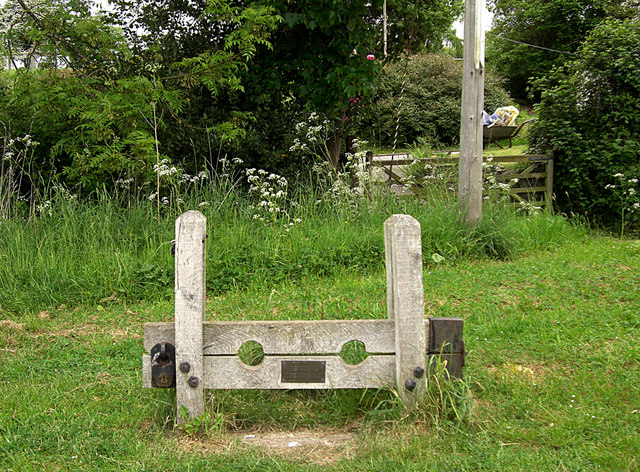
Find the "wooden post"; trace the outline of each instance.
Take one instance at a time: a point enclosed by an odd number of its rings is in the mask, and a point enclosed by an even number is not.
[[[464,27],[464,56],[461,125],[459,179],[459,198],[465,223],[469,226],[475,226],[480,223],[482,212],[482,165],[483,133],[482,114],[484,102],[484,53],[481,14],[483,7],[484,0],[466,0]]]
[[[546,184],[545,196],[546,200],[546,209],[549,214],[553,215],[553,184],[554,162],[554,157],[555,156],[551,155],[549,160],[547,160],[545,168],[546,172],[545,184]]]
[[[204,408],[203,329],[205,302],[206,219],[199,211],[187,211],[176,220],[175,273],[175,314],[176,376],[177,418],[179,424],[189,419],[183,418],[180,412],[181,407],[186,407],[190,418],[201,416]]]
[[[406,407],[411,410],[415,405],[416,398],[424,394],[426,386],[426,340],[424,326],[423,282],[422,261],[421,234],[419,222],[409,215],[393,215],[384,223],[387,281],[388,316],[395,323],[396,381],[399,395]]]
[[[388,55],[387,46],[387,34],[388,36],[387,27],[387,0],[384,0],[383,5],[383,52],[385,59]]]

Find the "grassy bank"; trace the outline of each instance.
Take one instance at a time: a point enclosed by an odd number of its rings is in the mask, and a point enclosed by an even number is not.
[[[53,195],[43,210],[29,218],[14,218],[0,223],[0,312],[14,317],[25,311],[35,312],[64,305],[97,304],[103,299],[125,301],[170,299],[173,292],[173,259],[171,252],[175,217],[189,209],[200,209],[208,218],[207,261],[207,291],[213,295],[258,284],[271,284],[310,275],[331,276],[347,270],[361,271],[379,269],[384,262],[382,224],[393,213],[410,213],[421,223],[425,264],[434,264],[434,253],[450,262],[467,258],[506,259],[527,251],[553,247],[563,241],[580,237],[585,232],[559,218],[538,217],[520,218],[507,208],[488,205],[481,228],[468,232],[460,222],[457,202],[443,198],[421,203],[411,199],[395,199],[383,194],[372,200],[360,197],[309,192],[277,201],[280,212],[275,220],[263,211],[259,200],[234,187],[210,187],[183,196],[183,201],[164,206],[158,217],[153,201],[126,205],[105,196],[81,203],[62,192]]]
[[[637,470],[640,451],[639,330],[640,243],[591,236],[514,256],[511,261],[461,259],[424,267],[426,316],[463,316],[469,354],[465,373],[472,410],[462,421],[450,420],[435,412],[406,417],[389,391],[279,392],[211,392],[206,407],[211,416],[208,433],[198,439],[173,431],[173,400],[170,392],[141,390],[142,322],[172,320],[172,305],[166,301],[124,303],[108,299],[97,306],[60,308],[25,314],[0,322],[0,379],[3,400],[0,404],[0,470],[285,470],[439,470]],[[323,277],[309,275],[270,284],[250,284],[244,289],[212,294],[207,305],[207,319],[311,319],[385,317],[385,276],[379,267],[359,273],[345,269]],[[285,439],[284,447],[253,447],[245,435],[264,436],[267,432]],[[345,438],[337,444],[304,446],[305,435]],[[286,447],[298,439],[300,447]]]

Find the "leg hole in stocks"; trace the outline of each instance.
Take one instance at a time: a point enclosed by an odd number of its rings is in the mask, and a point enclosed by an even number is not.
[[[365,360],[369,355],[366,351],[365,344],[361,341],[357,340],[353,340],[344,344],[340,353],[340,356],[346,364],[351,365],[355,365],[359,364]]]
[[[264,357],[264,353],[263,348],[261,344],[255,341],[247,341],[241,345],[238,351],[238,355],[241,361],[245,364],[251,366],[255,366],[259,365],[262,361]]]

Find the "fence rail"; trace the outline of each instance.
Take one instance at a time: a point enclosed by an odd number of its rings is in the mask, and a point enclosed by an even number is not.
[[[490,161],[486,160],[487,165],[483,171],[485,183],[487,182],[487,176],[492,175],[497,182],[509,184],[509,194],[513,203],[517,205],[527,202],[546,207],[552,213],[554,160],[552,155],[536,154],[519,155],[492,156]],[[388,178],[390,183],[407,188],[407,181],[404,167],[423,164],[437,167],[450,169],[459,164],[459,157],[451,155],[451,150],[441,157],[425,158],[412,158],[410,154],[382,155],[374,155],[370,152],[367,156],[370,167],[381,168]],[[428,183],[420,184],[410,183],[407,190],[419,197],[423,196]],[[519,166],[513,167],[518,164],[529,164],[523,169]],[[453,185],[456,182],[452,179],[446,182]],[[512,166],[506,168],[504,164]]]

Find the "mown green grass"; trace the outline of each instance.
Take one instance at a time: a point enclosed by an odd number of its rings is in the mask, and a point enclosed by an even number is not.
[[[0,470],[286,470],[374,470],[378,471],[507,470],[638,470],[640,453],[640,348],[638,342],[640,331],[640,242],[591,236],[562,239],[546,248],[531,248],[506,261],[458,258],[424,266],[425,316],[456,316],[464,318],[468,355],[465,377],[473,412],[460,422],[427,415],[428,404],[415,416],[406,416],[390,391],[209,392],[206,410],[215,418],[223,418],[223,425],[196,439],[172,430],[175,417],[172,392],[141,389],[142,323],[172,320],[171,302],[105,300],[97,304],[12,313],[0,323]],[[344,268],[322,277],[310,274],[271,283],[248,283],[245,288],[212,294],[207,303],[207,320],[385,318],[385,276],[380,266],[363,271]],[[267,430],[285,433],[310,430],[318,434],[350,431],[356,439],[348,446],[316,451],[265,450],[241,444],[242,435]]]

